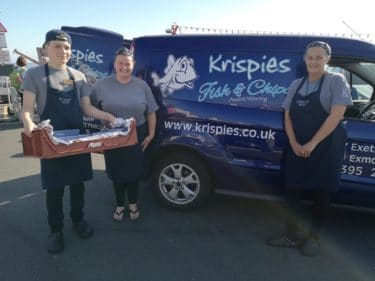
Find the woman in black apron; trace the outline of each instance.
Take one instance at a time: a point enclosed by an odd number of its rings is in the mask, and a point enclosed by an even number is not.
[[[138,183],[144,172],[146,150],[155,135],[156,117],[155,112],[158,108],[150,88],[144,81],[132,75],[135,62],[131,51],[125,48],[120,48],[116,53],[114,60],[114,65],[115,73],[109,76],[96,81],[95,85],[91,88],[92,93],[91,97],[96,103],[101,105],[102,109],[120,118],[127,119],[132,117],[136,120],[137,128],[138,142],[136,145],[104,151],[106,170],[109,178],[113,181],[116,203],[116,208],[113,215],[113,219],[118,222],[124,219],[125,209],[125,190],[128,197],[128,206],[129,216],[131,220],[137,220],[140,216],[140,212],[137,205],[138,193]]]
[[[74,75],[66,65],[71,55],[71,40],[68,34],[60,30],[51,30],[46,35],[45,47],[49,55],[49,60],[48,64],[31,69],[26,74],[24,81],[25,97],[22,115],[26,134],[30,135],[32,131],[36,126],[33,120],[34,105],[36,97],[41,100],[44,96],[41,89],[46,86],[44,110],[40,114],[40,120],[50,120],[54,130],[77,129],[83,129],[83,115],[80,103],[80,95],[78,91]],[[84,220],[83,210],[84,206],[84,181],[92,179],[92,170],[90,153],[53,159],[41,159],[41,175],[42,187],[46,189],[47,199],[48,222],[51,230],[48,242],[48,252],[55,253],[63,251],[64,243],[62,234],[63,226],[63,197],[65,185],[70,185],[71,218],[73,222],[73,229],[80,238],[90,238],[93,233],[92,227]],[[50,69],[54,69],[54,85],[61,85],[62,91],[51,86]],[[97,118],[105,116],[110,120],[116,119],[111,115],[103,112]],[[83,74],[79,73],[82,77],[79,83],[86,83],[83,79]],[[46,80],[46,85],[41,82]],[[90,108],[87,104],[85,108]]]
[[[284,178],[285,190],[289,210],[284,233],[268,240],[268,245],[283,247],[301,247],[302,254],[309,256],[317,255],[320,249],[319,232],[328,212],[330,197],[330,192],[338,191],[339,185],[341,168],[344,155],[346,139],[346,131],[341,123],[346,107],[351,101],[347,97],[347,89],[343,88],[341,93],[342,99],[331,99],[340,102],[329,104],[329,112],[322,106],[322,94],[330,95],[331,83],[333,74],[325,72],[325,68],[331,56],[331,48],[327,43],[318,41],[308,45],[306,50],[305,59],[308,75],[299,82],[296,90],[288,95],[293,94],[289,108],[284,105],[285,111],[285,128],[289,141],[289,145],[286,151],[285,170]],[[302,241],[297,237],[298,223],[301,212],[299,207],[300,195],[303,190],[311,192],[314,203],[312,214],[311,229],[307,241]],[[321,91],[326,84],[325,91]]]

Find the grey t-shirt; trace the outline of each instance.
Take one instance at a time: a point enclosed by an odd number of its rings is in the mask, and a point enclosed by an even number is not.
[[[91,89],[91,97],[92,103],[96,105],[101,104],[103,110],[112,114],[116,117],[120,117],[126,119],[132,117],[134,117],[138,126],[146,122],[146,117],[148,113],[155,112],[159,108],[154,98],[151,90],[146,82],[132,75],[130,82],[126,84],[123,84],[117,81],[115,74],[111,75],[97,80],[93,87]]]
[[[321,90],[320,99],[322,105],[328,114],[332,106],[335,105],[352,105],[352,101],[350,92],[350,88],[345,78],[342,74],[338,73],[331,73],[327,72],[324,77],[324,79]],[[281,106],[285,111],[290,109],[291,102],[296,91],[303,78],[300,78],[293,81],[290,86],[286,97]],[[299,92],[303,97],[317,90],[319,81],[310,82],[308,83],[305,81],[304,85],[300,88]]]
[[[32,93],[36,95],[37,114],[40,116],[43,112],[46,104],[47,92],[47,78],[45,74],[45,66],[41,65],[27,70],[24,77],[22,84],[23,89]],[[73,87],[73,85],[66,84],[65,85],[63,81],[70,78],[67,70],[60,70],[49,67],[51,87],[58,90],[63,91],[70,91]],[[90,90],[85,78],[84,74],[74,69],[69,67],[70,70],[75,80],[77,91],[80,97],[86,96],[90,96]]]

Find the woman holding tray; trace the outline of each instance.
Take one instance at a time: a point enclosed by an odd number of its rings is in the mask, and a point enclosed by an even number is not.
[[[49,59],[48,63],[28,70],[25,75],[22,86],[24,90],[24,100],[22,114],[25,135],[29,135],[37,127],[33,120],[35,102],[37,107],[37,112],[41,120],[50,119],[52,125],[55,130],[74,129],[83,129],[83,117],[82,108],[87,115],[112,123],[116,120],[113,115],[99,110],[90,105],[89,88],[84,76],[81,72],[66,66],[71,56],[71,39],[68,33],[61,30],[50,30],[46,35],[44,47]],[[48,220],[50,231],[47,248],[49,253],[58,253],[64,251],[64,242],[62,233],[63,227],[63,202],[64,186],[70,185],[71,218],[73,222],[73,229],[80,238],[90,238],[93,233],[92,227],[85,221],[83,212],[84,204],[84,181],[92,179],[92,170],[90,154],[83,154],[52,159],[41,159],[41,179],[43,188],[46,189]]]
[[[116,200],[116,209],[113,216],[115,221],[123,221],[125,210],[125,190],[127,191],[129,206],[129,213],[131,221],[139,218],[140,214],[137,205],[138,182],[143,173],[144,167],[144,152],[152,140],[155,134],[156,118],[155,112],[158,108],[149,86],[142,80],[132,75],[135,62],[131,51],[125,48],[120,48],[116,53],[114,61],[114,65],[115,73],[108,77],[103,78],[97,81],[92,88],[91,97],[94,104],[100,104],[102,109],[120,118],[127,119],[131,117],[135,118],[137,126],[138,144],[133,146],[109,150],[104,151],[107,174],[113,183]]]

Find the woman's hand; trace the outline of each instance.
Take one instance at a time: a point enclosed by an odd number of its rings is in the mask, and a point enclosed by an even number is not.
[[[311,142],[309,142],[302,146],[302,157],[306,158],[310,157],[311,153],[313,152],[316,147],[316,144],[310,141]]]
[[[145,151],[152,140],[153,138],[154,137],[149,135],[143,140],[142,145],[142,151]]]
[[[295,155],[297,155],[299,157],[303,157],[303,150],[301,145],[297,142],[292,142],[294,143],[290,143],[290,144]]]
[[[112,126],[114,126],[116,118],[115,116],[114,116],[110,113],[106,112],[106,118],[107,116],[106,121]]]

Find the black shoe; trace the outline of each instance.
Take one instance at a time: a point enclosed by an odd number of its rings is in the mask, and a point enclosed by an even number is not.
[[[47,249],[49,253],[54,254],[60,253],[63,252],[64,248],[64,242],[62,232],[55,232],[50,234],[48,238],[48,242]]]
[[[73,229],[79,238],[85,239],[90,238],[93,234],[93,228],[84,220],[81,221],[81,222],[73,224]]]
[[[319,240],[311,237],[309,237],[304,243],[301,248],[301,253],[305,256],[313,257],[319,255],[321,251],[321,246]]]
[[[272,237],[267,240],[266,239],[266,244],[273,247],[285,247],[296,248],[300,246],[301,246],[302,242],[300,239],[288,237],[284,232],[283,234],[275,236]]]

